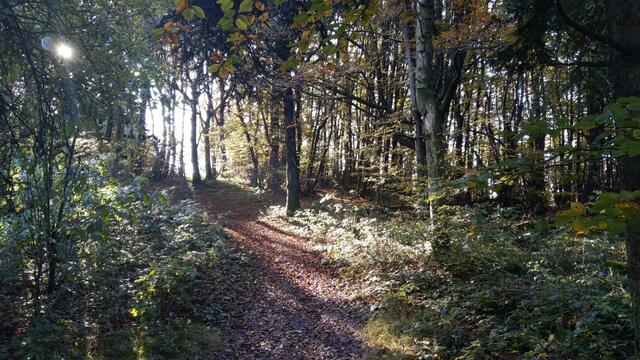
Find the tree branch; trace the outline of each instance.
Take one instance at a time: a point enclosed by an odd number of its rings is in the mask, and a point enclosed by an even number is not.
[[[588,37],[592,39],[600,42],[607,45],[624,54],[631,54],[631,49],[624,46],[618,43],[612,39],[608,37],[590,30],[586,27],[578,23],[569,17],[562,6],[561,0],[555,0],[556,7],[558,11],[560,16],[565,23],[577,31]]]

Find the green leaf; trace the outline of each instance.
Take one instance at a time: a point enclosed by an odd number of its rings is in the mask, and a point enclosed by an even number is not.
[[[186,8],[182,14],[183,16],[187,21],[191,21],[193,18],[195,14],[194,10],[191,9],[193,8]]]
[[[163,27],[159,27],[161,28],[156,28],[152,33],[152,37],[153,39],[157,39],[161,37],[164,34],[165,30]]]
[[[224,31],[229,32],[234,30],[233,21],[234,20],[230,17],[227,17],[226,15],[219,20],[218,24],[221,28]]]
[[[212,64],[212,65],[208,67],[208,72],[211,73],[215,73],[219,70],[221,65],[219,64]]]
[[[294,23],[296,23],[303,27],[306,25],[309,19],[309,15],[306,13],[302,13],[294,17]]]
[[[190,8],[193,9],[193,10],[196,16],[200,18],[205,18],[205,13],[203,9],[200,7],[195,5]]]
[[[246,13],[250,12],[253,8],[254,1],[252,0],[243,0],[240,4],[239,9],[239,13]]]
[[[284,1],[285,0],[275,0],[275,4],[276,6],[280,6]]]
[[[225,13],[225,17],[229,11],[233,10],[233,0],[218,0],[217,3],[220,4],[222,11]]]
[[[606,228],[608,232],[614,235],[619,235],[624,233],[626,229],[626,225],[625,222],[617,218],[611,218],[607,220],[606,224]]]

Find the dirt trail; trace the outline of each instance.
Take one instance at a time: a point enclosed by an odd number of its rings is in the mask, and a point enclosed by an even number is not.
[[[363,317],[345,298],[343,288],[337,278],[334,270],[322,264],[321,257],[306,239],[287,232],[259,219],[259,211],[278,199],[257,197],[241,189],[222,184],[198,187],[195,191],[195,199],[202,204],[211,217],[219,220],[238,245],[242,255],[250,259],[244,274],[229,277],[229,286],[237,296],[237,306],[232,306],[232,313],[224,314],[221,329],[226,339],[218,358],[225,359],[359,359],[364,352],[364,345],[356,336],[356,330]]]

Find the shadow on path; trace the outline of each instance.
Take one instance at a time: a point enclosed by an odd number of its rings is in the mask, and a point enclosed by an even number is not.
[[[221,329],[225,337],[221,352],[212,356],[221,359],[357,359],[362,357],[366,348],[355,332],[363,320],[363,314],[347,301],[344,294],[346,287],[337,280],[335,270],[321,264],[322,257],[305,238],[297,236],[258,219],[261,210],[281,199],[276,197],[258,196],[251,192],[225,183],[195,187],[193,194],[213,219],[218,218],[241,250],[241,254],[248,259],[248,264],[238,276],[230,276],[226,285],[236,297],[228,313],[223,314]]]

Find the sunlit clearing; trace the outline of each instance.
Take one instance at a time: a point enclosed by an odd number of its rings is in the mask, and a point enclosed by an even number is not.
[[[72,58],[73,56],[74,50],[68,45],[64,43],[61,43],[56,46],[55,50],[57,55],[62,58],[67,60]]]

